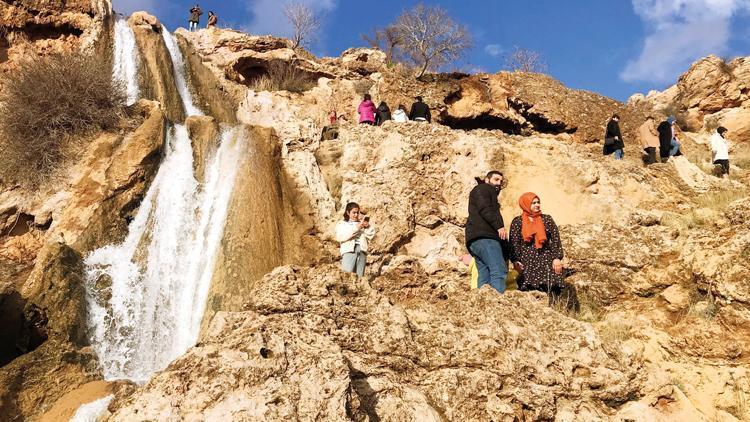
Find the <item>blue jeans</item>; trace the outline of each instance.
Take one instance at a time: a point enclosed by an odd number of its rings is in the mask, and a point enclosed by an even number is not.
[[[475,261],[478,272],[478,279],[477,288],[481,288],[483,285],[488,284],[500,293],[504,293],[506,286],[507,268],[500,242],[493,239],[478,239],[471,242],[469,246],[469,250]]]
[[[622,160],[624,156],[624,150],[622,149],[618,149],[614,151],[614,158],[617,160]]]
[[[670,156],[676,156],[680,149],[680,144],[676,139],[672,139],[670,145],[671,147],[669,152]]]

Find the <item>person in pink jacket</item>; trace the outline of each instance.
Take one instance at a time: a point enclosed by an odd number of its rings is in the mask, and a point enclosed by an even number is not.
[[[376,105],[372,102],[370,94],[365,94],[364,99],[360,104],[358,108],[359,117],[359,123],[373,125],[375,121]]]

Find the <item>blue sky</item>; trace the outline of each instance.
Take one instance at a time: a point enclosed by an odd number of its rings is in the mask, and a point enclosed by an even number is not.
[[[664,88],[674,83],[693,61],[708,54],[730,57],[750,55],[750,0],[518,0],[426,0],[425,5],[438,5],[444,8],[458,21],[466,25],[475,37],[475,47],[465,59],[455,65],[456,69],[494,72],[503,69],[504,54],[517,46],[539,52],[548,66],[549,73],[570,87],[590,90],[624,101],[633,93]],[[318,55],[337,55],[347,48],[364,45],[360,35],[391,22],[406,8],[416,5],[418,1],[383,0],[371,3],[349,0],[300,0],[325,16],[324,30],[311,50]],[[283,0],[218,0],[199,2],[204,11],[213,10],[219,15],[221,25],[260,34],[288,35],[289,27],[282,15]],[[114,0],[115,11],[127,13],[137,10],[146,10],[157,16],[171,30],[186,25],[187,11],[196,0]]]

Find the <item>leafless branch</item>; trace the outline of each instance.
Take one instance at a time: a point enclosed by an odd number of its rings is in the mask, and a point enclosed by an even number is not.
[[[526,72],[546,73],[548,69],[546,64],[539,53],[534,51],[520,48],[515,45],[513,52],[506,56],[505,67],[513,71]]]
[[[302,45],[308,45],[314,41],[321,28],[322,23],[321,20],[310,7],[302,3],[288,3],[284,9],[284,15],[291,24],[294,31],[292,38],[293,44],[293,48],[296,49]]]
[[[399,35],[404,55],[419,68],[417,77],[421,77],[428,69],[437,69],[446,64],[459,59],[473,46],[473,41],[470,33],[466,27],[453,21],[445,10],[436,6],[425,6],[421,3],[415,7],[401,14],[393,26]]]

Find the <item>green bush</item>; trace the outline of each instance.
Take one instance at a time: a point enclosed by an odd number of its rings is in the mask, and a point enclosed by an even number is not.
[[[74,54],[59,55],[34,58],[21,63],[18,69],[7,74],[0,97],[0,177],[4,183],[14,182],[29,187],[38,186],[59,170],[64,162],[76,152],[86,137],[98,132],[115,128],[120,121],[126,96],[122,85],[113,81],[110,62],[106,58]]]

